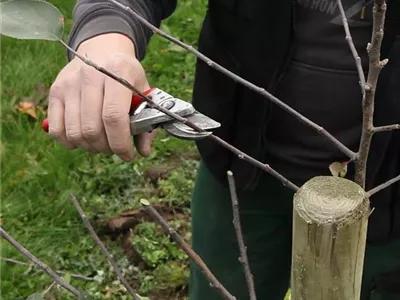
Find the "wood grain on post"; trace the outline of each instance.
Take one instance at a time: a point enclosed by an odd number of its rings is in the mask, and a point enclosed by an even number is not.
[[[292,300],[360,300],[361,281],[363,268],[367,225],[370,212],[369,200],[361,187],[352,181],[342,178],[330,176],[318,176],[305,183],[294,196],[293,223],[292,274],[291,278]]]

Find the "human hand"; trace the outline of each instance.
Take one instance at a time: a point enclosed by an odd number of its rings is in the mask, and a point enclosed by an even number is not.
[[[81,148],[92,153],[102,153],[108,155],[115,154],[125,161],[133,160],[134,154],[134,149],[130,132],[129,117],[129,112],[131,104],[132,92],[116,81],[84,63],[79,58],[75,57],[60,72],[50,89],[48,111],[49,133],[57,142],[69,149]],[[136,58],[134,45],[130,39],[124,35],[111,33],[97,36],[90,39],[81,44],[77,50],[79,54],[86,56],[98,65],[127,80],[139,90],[144,91],[150,88],[143,67]],[[156,130],[150,133],[144,133],[134,137],[135,145],[140,155],[145,156],[150,155],[152,142],[156,134]]]

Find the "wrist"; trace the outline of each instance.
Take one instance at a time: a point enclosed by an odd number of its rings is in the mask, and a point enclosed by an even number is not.
[[[83,54],[89,52],[93,52],[93,48],[97,53],[97,51],[102,53],[106,52],[117,53],[121,53],[131,55],[136,58],[135,45],[131,39],[125,35],[120,33],[107,33],[98,35],[87,40],[81,43],[77,49],[77,53]]]

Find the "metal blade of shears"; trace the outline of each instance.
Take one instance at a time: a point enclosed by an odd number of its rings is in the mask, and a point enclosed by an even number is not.
[[[212,134],[212,131],[200,132],[196,131],[192,128],[180,122],[176,121],[171,121],[164,124],[160,126],[165,129],[168,133],[176,137],[181,139],[192,140],[197,140],[202,139]],[[204,130],[211,130],[217,128],[221,126],[221,124],[201,113],[197,111],[196,112],[186,117],[186,119],[193,123],[197,126]]]
[[[184,124],[175,120],[169,116],[155,108],[149,106],[147,102],[143,102],[138,107],[130,118],[131,135],[136,135],[145,132],[149,132],[158,127],[165,129],[169,134],[182,139],[196,140],[204,138],[213,133],[209,132],[198,132]],[[203,130],[211,130],[220,127],[220,123],[195,110],[191,103],[182,100],[174,97],[167,93],[157,88],[153,88],[147,93],[147,97],[151,98],[155,103],[165,108],[178,115],[187,119]]]

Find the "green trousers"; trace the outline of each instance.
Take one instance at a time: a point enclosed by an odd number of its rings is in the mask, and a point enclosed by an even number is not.
[[[258,186],[255,190],[239,193],[241,223],[248,254],[251,269],[254,276],[257,296],[258,300],[282,300],[289,288],[291,260],[292,214],[292,204],[293,192],[284,186],[273,177],[265,173],[262,177]],[[241,264],[238,262],[239,253],[236,236],[232,222],[232,211],[229,190],[217,182],[202,163],[198,175],[192,201],[192,241],[194,250],[200,255],[220,282],[239,300],[249,300],[247,287]],[[367,246],[361,300],[400,300],[400,294],[390,294],[377,288],[371,288],[374,277],[395,268],[400,268],[400,239],[383,246]],[[206,300],[223,299],[208,282],[196,266],[192,264],[189,290],[190,300]]]

